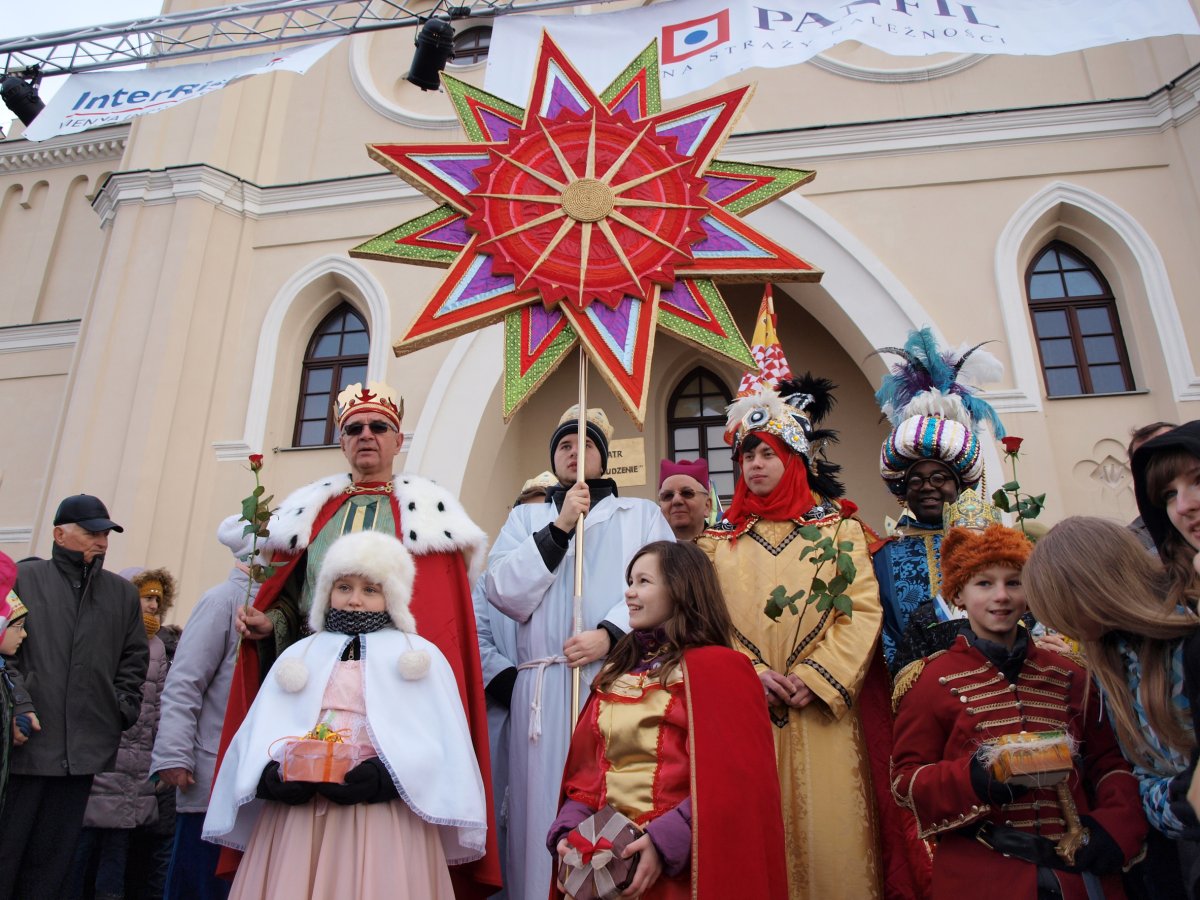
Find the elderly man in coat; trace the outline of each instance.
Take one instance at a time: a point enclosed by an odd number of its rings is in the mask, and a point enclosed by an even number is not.
[[[137,722],[148,663],[148,647],[138,592],[132,583],[102,569],[110,531],[122,532],[98,497],[82,494],[65,498],[55,514],[51,560],[32,559],[19,563],[16,591],[28,609],[29,636],[16,655],[40,723],[27,742],[14,750],[5,815],[0,824],[0,900],[12,897],[58,898],[71,863],[94,775],[112,768],[122,731]]]

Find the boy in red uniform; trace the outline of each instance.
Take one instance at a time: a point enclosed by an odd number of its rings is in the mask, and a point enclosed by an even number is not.
[[[1022,533],[994,524],[981,533],[954,528],[942,543],[943,596],[966,611],[968,624],[949,649],[909,665],[897,676],[894,703],[897,709],[891,787],[898,803],[914,812],[920,837],[937,841],[933,862],[933,897],[971,895],[974,900],[1053,897],[1071,898],[1124,898],[1120,874],[1141,851],[1147,828],[1133,775],[1120,752],[1086,671],[1062,655],[1036,647],[1019,620],[1027,608],[1019,576],[1032,547]],[[998,738],[1023,732],[1065,732],[1072,743],[1074,767],[1067,779],[1067,803],[1053,786],[1020,787],[998,780],[980,754]],[[1058,850],[1076,812],[1084,830],[1071,864]]]

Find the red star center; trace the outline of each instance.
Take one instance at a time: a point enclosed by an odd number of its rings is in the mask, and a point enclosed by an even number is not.
[[[691,244],[706,237],[698,222],[711,207],[701,198],[707,184],[693,172],[697,161],[676,152],[674,138],[658,138],[650,123],[631,123],[625,113],[616,118],[600,107],[588,114],[563,111],[553,120],[537,116],[530,128],[511,131],[504,146],[493,147],[494,161],[476,172],[480,186],[465,197],[473,209],[466,226],[480,235],[479,251],[493,256],[493,271],[514,276],[518,290],[538,290],[547,307],[564,300],[581,310],[595,299],[615,308],[625,295],[647,300],[654,284],[673,285],[675,266],[692,259]]]

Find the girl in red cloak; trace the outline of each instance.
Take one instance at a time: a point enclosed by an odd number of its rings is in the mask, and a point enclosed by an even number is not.
[[[625,897],[672,898],[741,896],[775,900],[787,898],[782,816],[772,737],[761,686],[748,659],[729,647],[732,624],[713,569],[706,556],[691,543],[657,542],[643,547],[631,560],[626,575],[631,631],[612,649],[574,732],[563,779],[563,803],[547,839],[556,861],[568,852],[567,832],[608,804],[646,830],[624,853],[642,853]]]

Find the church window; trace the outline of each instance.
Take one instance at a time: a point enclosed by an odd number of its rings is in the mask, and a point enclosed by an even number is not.
[[[668,405],[668,454],[673,461],[703,459],[707,461],[711,480],[722,500],[727,501],[732,497],[734,486],[733,462],[730,448],[724,439],[726,417],[725,410],[732,400],[731,392],[719,377],[704,367],[697,367],[687,374],[670,397]]]
[[[349,303],[343,302],[320,322],[310,339],[303,361],[293,446],[300,447],[325,446],[338,443],[334,409],[337,396],[346,385],[366,382],[369,347],[369,334],[363,318]]]
[[[1026,274],[1026,289],[1048,397],[1122,393],[1133,390],[1134,386],[1114,295],[1107,281],[1094,263],[1078,250],[1058,240],[1049,244],[1035,257]]]

